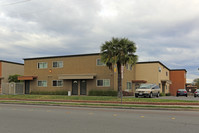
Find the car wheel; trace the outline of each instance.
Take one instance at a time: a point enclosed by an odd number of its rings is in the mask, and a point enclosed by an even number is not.
[[[139,98],[137,97],[139,96],[135,95],[136,98]]]
[[[158,91],[157,97],[161,96],[160,95]]]
[[[188,96],[187,94],[186,97]]]
[[[152,98],[153,96],[152,92],[151,94],[150,92],[149,98]]]

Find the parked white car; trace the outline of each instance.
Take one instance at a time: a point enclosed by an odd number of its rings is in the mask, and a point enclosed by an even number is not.
[[[135,97],[139,97],[140,96],[145,97],[149,97],[150,98],[154,96],[159,97],[160,93],[160,89],[158,85],[154,84],[141,84],[139,88],[137,89],[136,89],[135,93]]]
[[[197,89],[194,93],[194,97],[199,97],[199,89]]]

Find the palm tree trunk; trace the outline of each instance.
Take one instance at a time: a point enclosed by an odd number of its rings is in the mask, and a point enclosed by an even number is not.
[[[122,95],[122,80],[120,79],[122,79],[121,75],[122,77],[121,72],[121,64],[119,63],[117,63],[118,73],[118,97],[121,97]]]

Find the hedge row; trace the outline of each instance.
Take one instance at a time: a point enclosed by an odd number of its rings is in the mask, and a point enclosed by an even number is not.
[[[68,91],[31,91],[30,95],[31,94],[38,95],[68,95]]]
[[[97,90],[93,90],[89,91],[89,94],[87,95],[92,96],[117,96],[117,91],[107,90],[109,91]]]
[[[160,93],[160,96],[171,96],[171,93]]]

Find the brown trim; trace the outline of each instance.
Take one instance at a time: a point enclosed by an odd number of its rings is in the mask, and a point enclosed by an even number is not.
[[[170,80],[161,80],[161,82],[166,82],[164,83],[172,84],[172,81]]]
[[[34,80],[32,79],[37,78],[37,76],[18,76],[18,80]]]
[[[147,83],[147,81],[143,80],[132,80],[132,83]]]

